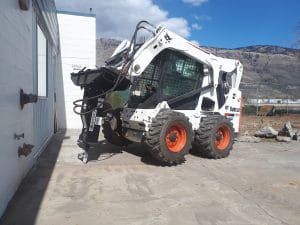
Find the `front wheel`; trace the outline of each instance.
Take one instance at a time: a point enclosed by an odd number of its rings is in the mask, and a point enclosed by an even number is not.
[[[195,135],[194,148],[198,151],[200,155],[209,158],[217,159],[227,157],[232,149],[234,141],[234,131],[233,126],[229,119],[223,116],[217,115],[209,115],[202,119],[199,129],[196,131]]]
[[[188,118],[184,114],[170,110],[166,110],[159,113],[153,121],[149,130],[147,133],[146,142],[150,148],[149,150],[153,157],[161,162],[166,165],[176,165],[181,163],[185,160],[184,156],[188,153],[191,148],[191,143],[193,139],[193,134],[192,127]]]

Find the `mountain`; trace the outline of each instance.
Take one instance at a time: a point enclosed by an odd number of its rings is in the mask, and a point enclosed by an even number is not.
[[[103,65],[105,64],[105,60],[109,58],[113,53],[116,48],[120,43],[120,41],[115,39],[114,39],[101,38],[96,40],[96,65],[99,66]]]
[[[232,49],[228,49],[208,47],[203,47],[212,53],[218,56],[240,60],[244,66],[244,71],[240,87],[245,98],[300,98],[300,50],[298,49],[286,48],[277,46],[263,45],[257,45],[255,46],[251,46]],[[106,39],[102,38],[97,40],[96,45],[97,51],[97,65],[99,66],[103,65],[105,61],[113,52],[120,42],[120,41],[113,39]]]
[[[239,50],[244,50],[250,52],[262,53],[271,54],[280,54],[289,55],[293,56],[299,54],[299,49],[288,48],[276,46],[268,45],[254,45],[256,46],[241,47],[236,49]]]
[[[227,58],[239,59],[244,66],[244,71],[240,87],[243,92],[243,95],[247,98],[300,98],[300,50],[280,47],[276,46],[251,46],[235,49],[226,49],[208,48],[213,54]]]

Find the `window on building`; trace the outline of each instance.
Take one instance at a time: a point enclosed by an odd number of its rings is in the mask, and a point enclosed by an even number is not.
[[[47,97],[47,41],[45,36],[39,25],[37,27],[37,77],[38,83],[37,81],[38,89],[38,96],[41,97]]]

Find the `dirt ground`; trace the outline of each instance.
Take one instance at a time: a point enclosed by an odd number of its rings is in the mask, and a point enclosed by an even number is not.
[[[295,128],[300,129],[300,115],[298,114],[290,114],[292,115],[272,116],[248,116],[244,115],[242,118],[241,132],[239,133],[243,134],[248,131],[249,135],[254,135],[255,131],[256,131],[261,128],[266,126],[270,126],[274,128],[274,129],[278,131],[281,130],[284,125],[287,121],[290,121]]]
[[[56,224],[73,225],[100,224],[106,225],[131,224],[151,225],[184,224],[224,225],[228,224],[239,225],[249,224],[254,225],[268,224],[272,225],[287,224],[294,225],[300,223],[300,142],[282,143],[272,142],[246,143],[236,142],[229,157],[221,160],[211,160],[202,158],[194,154],[187,155],[185,164],[174,167],[162,167],[153,160],[143,146],[137,145],[131,145],[126,149],[122,150],[103,141],[93,148],[90,155],[91,160],[86,166],[76,159],[79,150],[75,143],[80,131],[75,130],[56,134],[35,167],[22,184],[8,208],[0,224],[5,225],[52,225]]]

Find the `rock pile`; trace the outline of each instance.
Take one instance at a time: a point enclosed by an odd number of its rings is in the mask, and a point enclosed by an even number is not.
[[[291,140],[295,140],[300,141],[300,131],[297,129],[293,128],[293,127],[290,121],[289,121],[285,123],[282,129],[278,132],[274,129],[271,127],[264,127],[260,129],[257,131],[256,132],[254,136],[256,137],[263,138],[276,138],[277,141],[282,142],[290,142]]]
[[[275,138],[278,134],[278,133],[274,128],[270,127],[264,127],[262,128],[257,131],[256,130],[255,137],[266,138]]]

